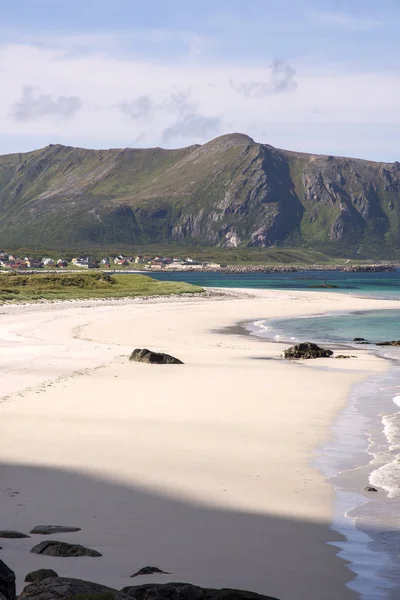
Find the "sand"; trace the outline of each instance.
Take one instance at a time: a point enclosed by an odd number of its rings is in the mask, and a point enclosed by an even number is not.
[[[350,599],[358,596],[345,586],[352,574],[336,553],[337,534],[329,529],[332,512],[332,488],[311,464],[320,444],[328,439],[333,419],[345,404],[350,387],[371,373],[385,370],[387,364],[362,347],[353,352],[358,358],[344,361],[331,359],[291,363],[278,358],[285,345],[260,341],[255,337],[222,333],[221,329],[244,320],[323,313],[347,309],[400,308],[400,302],[366,299],[326,292],[230,291],[214,299],[185,298],[147,301],[84,302],[4,307],[0,308],[1,421],[0,528],[27,531],[40,524],[79,526],[83,531],[51,537],[99,549],[103,558],[54,558],[30,554],[30,547],[46,538],[37,535],[25,540],[0,540],[2,559],[17,572],[20,590],[26,572],[40,567],[53,568],[61,575],[85,578],[115,587],[151,582],[185,581],[204,586],[242,588],[288,600]],[[174,354],[186,363],[178,366],[154,366],[128,362],[131,349],[144,346]],[[145,565],[156,566],[172,574],[130,579],[130,575]]]

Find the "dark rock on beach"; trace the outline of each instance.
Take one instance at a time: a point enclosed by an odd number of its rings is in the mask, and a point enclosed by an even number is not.
[[[365,491],[370,492],[378,492],[378,489],[372,486],[366,486],[365,489]]]
[[[30,536],[24,533],[16,531],[10,530],[1,530],[0,533],[0,538],[19,539],[25,538],[29,538]]]
[[[132,599],[137,600],[276,600],[278,599],[246,591],[224,588],[226,589],[219,589],[203,588],[186,583],[168,583],[164,584],[152,584],[124,587],[122,592]]]
[[[104,600],[129,600],[129,597],[122,592],[113,589],[99,584],[82,580],[69,578],[52,578],[36,582],[26,586],[18,599],[43,600],[70,600],[78,596],[83,599]]]
[[[49,535],[53,534],[62,533],[77,532],[81,530],[81,528],[75,527],[66,526],[52,525],[41,525],[33,528],[30,532],[32,534]]]
[[[364,342],[366,341],[365,338],[359,337],[357,337],[352,340],[355,342]]]
[[[156,567],[147,566],[142,568],[131,576],[131,577],[135,577],[141,575],[162,574],[171,574],[168,572],[166,572]]]
[[[316,344],[308,342],[304,342],[296,345],[284,351],[284,359],[306,359],[325,358],[333,356],[333,351],[320,347]]]
[[[6,600],[16,600],[16,595],[15,574],[4,562],[0,560],[0,595],[3,595]]]
[[[56,577],[58,577],[58,575],[54,570],[50,569],[38,569],[40,570],[33,571],[27,574],[25,578],[25,582],[29,582],[30,583]]]
[[[153,364],[183,364],[183,362],[176,358],[170,355],[163,353],[156,352],[146,349],[135,349],[132,353],[129,360],[133,361],[146,363]]]
[[[392,346],[396,347],[400,346],[400,340],[391,340],[393,341],[377,342],[376,345],[379,346]]]
[[[348,355],[340,354],[335,357],[337,359],[344,359],[357,358],[357,357],[353,355]]]
[[[43,541],[31,549],[32,553],[40,554],[57,557],[101,557],[102,555],[97,551],[78,544],[70,544],[65,542],[55,541]]]

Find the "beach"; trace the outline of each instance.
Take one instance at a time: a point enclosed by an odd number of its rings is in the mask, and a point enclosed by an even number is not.
[[[60,575],[91,580],[117,588],[149,582],[184,581],[203,586],[247,589],[284,600],[353,599],[359,596],[345,586],[352,576],[332,543],[340,537],[330,529],[333,506],[333,488],[312,463],[320,446],[329,439],[331,426],[353,386],[374,373],[384,373],[387,363],[361,346],[350,353],[358,357],[346,360],[324,359],[302,362],[285,362],[280,356],[287,344],[263,341],[253,336],[223,331],[243,321],[322,314],[337,311],[400,308],[400,302],[363,298],[321,291],[240,290],[225,290],[215,297],[59,303],[1,307],[0,353],[1,365],[1,528],[29,532],[34,526],[47,524],[78,526],[82,531],[58,535],[54,539],[82,544],[101,552],[102,558],[57,558],[33,554],[28,551],[45,537],[0,540],[2,559],[17,572],[19,590],[27,572],[42,567],[55,569]],[[147,347],[179,357],[185,365],[157,366],[129,362],[129,355],[135,347]],[[171,574],[129,577],[145,565],[156,566]]]

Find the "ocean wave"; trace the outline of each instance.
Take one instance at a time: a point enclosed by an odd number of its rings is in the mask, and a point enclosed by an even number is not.
[[[375,454],[375,463],[385,463],[370,474],[369,481],[371,485],[382,488],[388,493],[388,497],[392,498],[400,496],[400,411],[393,414],[382,416],[382,422],[384,429],[384,433],[388,443],[388,447],[387,451],[384,450]],[[400,401],[400,396],[395,396],[393,399],[396,404]]]
[[[372,486],[380,487],[386,491],[389,498],[400,497],[400,457],[396,457],[392,462],[381,467],[372,472],[369,478],[369,481]]]

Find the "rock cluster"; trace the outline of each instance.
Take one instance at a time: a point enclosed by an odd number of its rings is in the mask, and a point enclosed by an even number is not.
[[[44,580],[45,579],[51,578],[58,577],[58,573],[51,569],[38,569],[38,570],[28,573],[25,578],[25,582],[31,583]]]
[[[271,597],[257,594],[251,592],[226,588],[222,589],[203,588],[185,583],[175,583],[158,584],[150,584],[126,587],[121,591],[134,600],[278,600]]]
[[[7,600],[16,600],[16,595],[15,574],[4,562],[0,560],[0,597],[3,596]]]
[[[220,589],[203,588],[187,583],[148,584],[126,587],[119,591],[103,585],[79,579],[60,577],[51,569],[42,569],[29,573],[24,580],[31,583],[27,585],[19,596],[19,600],[72,600],[72,598],[85,598],[95,600],[232,600],[278,600],[278,599],[246,591],[226,588]],[[16,600],[15,574],[5,563],[0,560],[0,600]],[[154,567],[146,567],[143,569],[153,569],[153,572],[163,572]]]
[[[57,557],[81,557],[85,556],[90,557],[101,557],[102,555],[97,551],[78,544],[70,544],[65,542],[48,540],[49,541],[44,541],[38,544],[31,549],[31,553],[40,554]]]
[[[284,359],[304,359],[327,358],[333,356],[333,351],[321,347],[314,343],[308,342],[304,342],[293,346],[284,351]]]
[[[19,597],[20,599],[39,600],[47,600],[55,598],[59,600],[69,600],[75,597],[92,597],[98,600],[226,600],[278,600],[274,598],[246,591],[230,589],[213,589],[203,588],[185,583],[150,584],[126,587],[120,591],[98,584],[78,579],[64,578],[52,578],[39,581],[27,586]]]
[[[152,364],[183,364],[182,361],[170,355],[163,353],[159,352],[155,352],[147,349],[135,349],[132,353],[129,359],[131,361],[147,363]]]
[[[132,575],[131,576],[132,578],[141,575],[162,574],[171,574],[168,572],[166,572],[156,567],[147,566],[142,568],[136,572]]]
[[[99,584],[82,580],[70,578],[56,577],[58,578],[50,578],[35,582],[25,587],[19,597],[20,600],[26,599],[33,600],[69,600],[77,596],[86,597],[92,595],[97,600],[128,600],[129,596],[123,593]]]
[[[64,533],[77,532],[81,530],[81,528],[77,527],[66,526],[54,525],[41,525],[33,528],[30,532],[31,534],[48,535],[60,533]]]
[[[24,533],[12,530],[1,530],[0,533],[0,538],[16,539],[29,538],[30,536]]]

